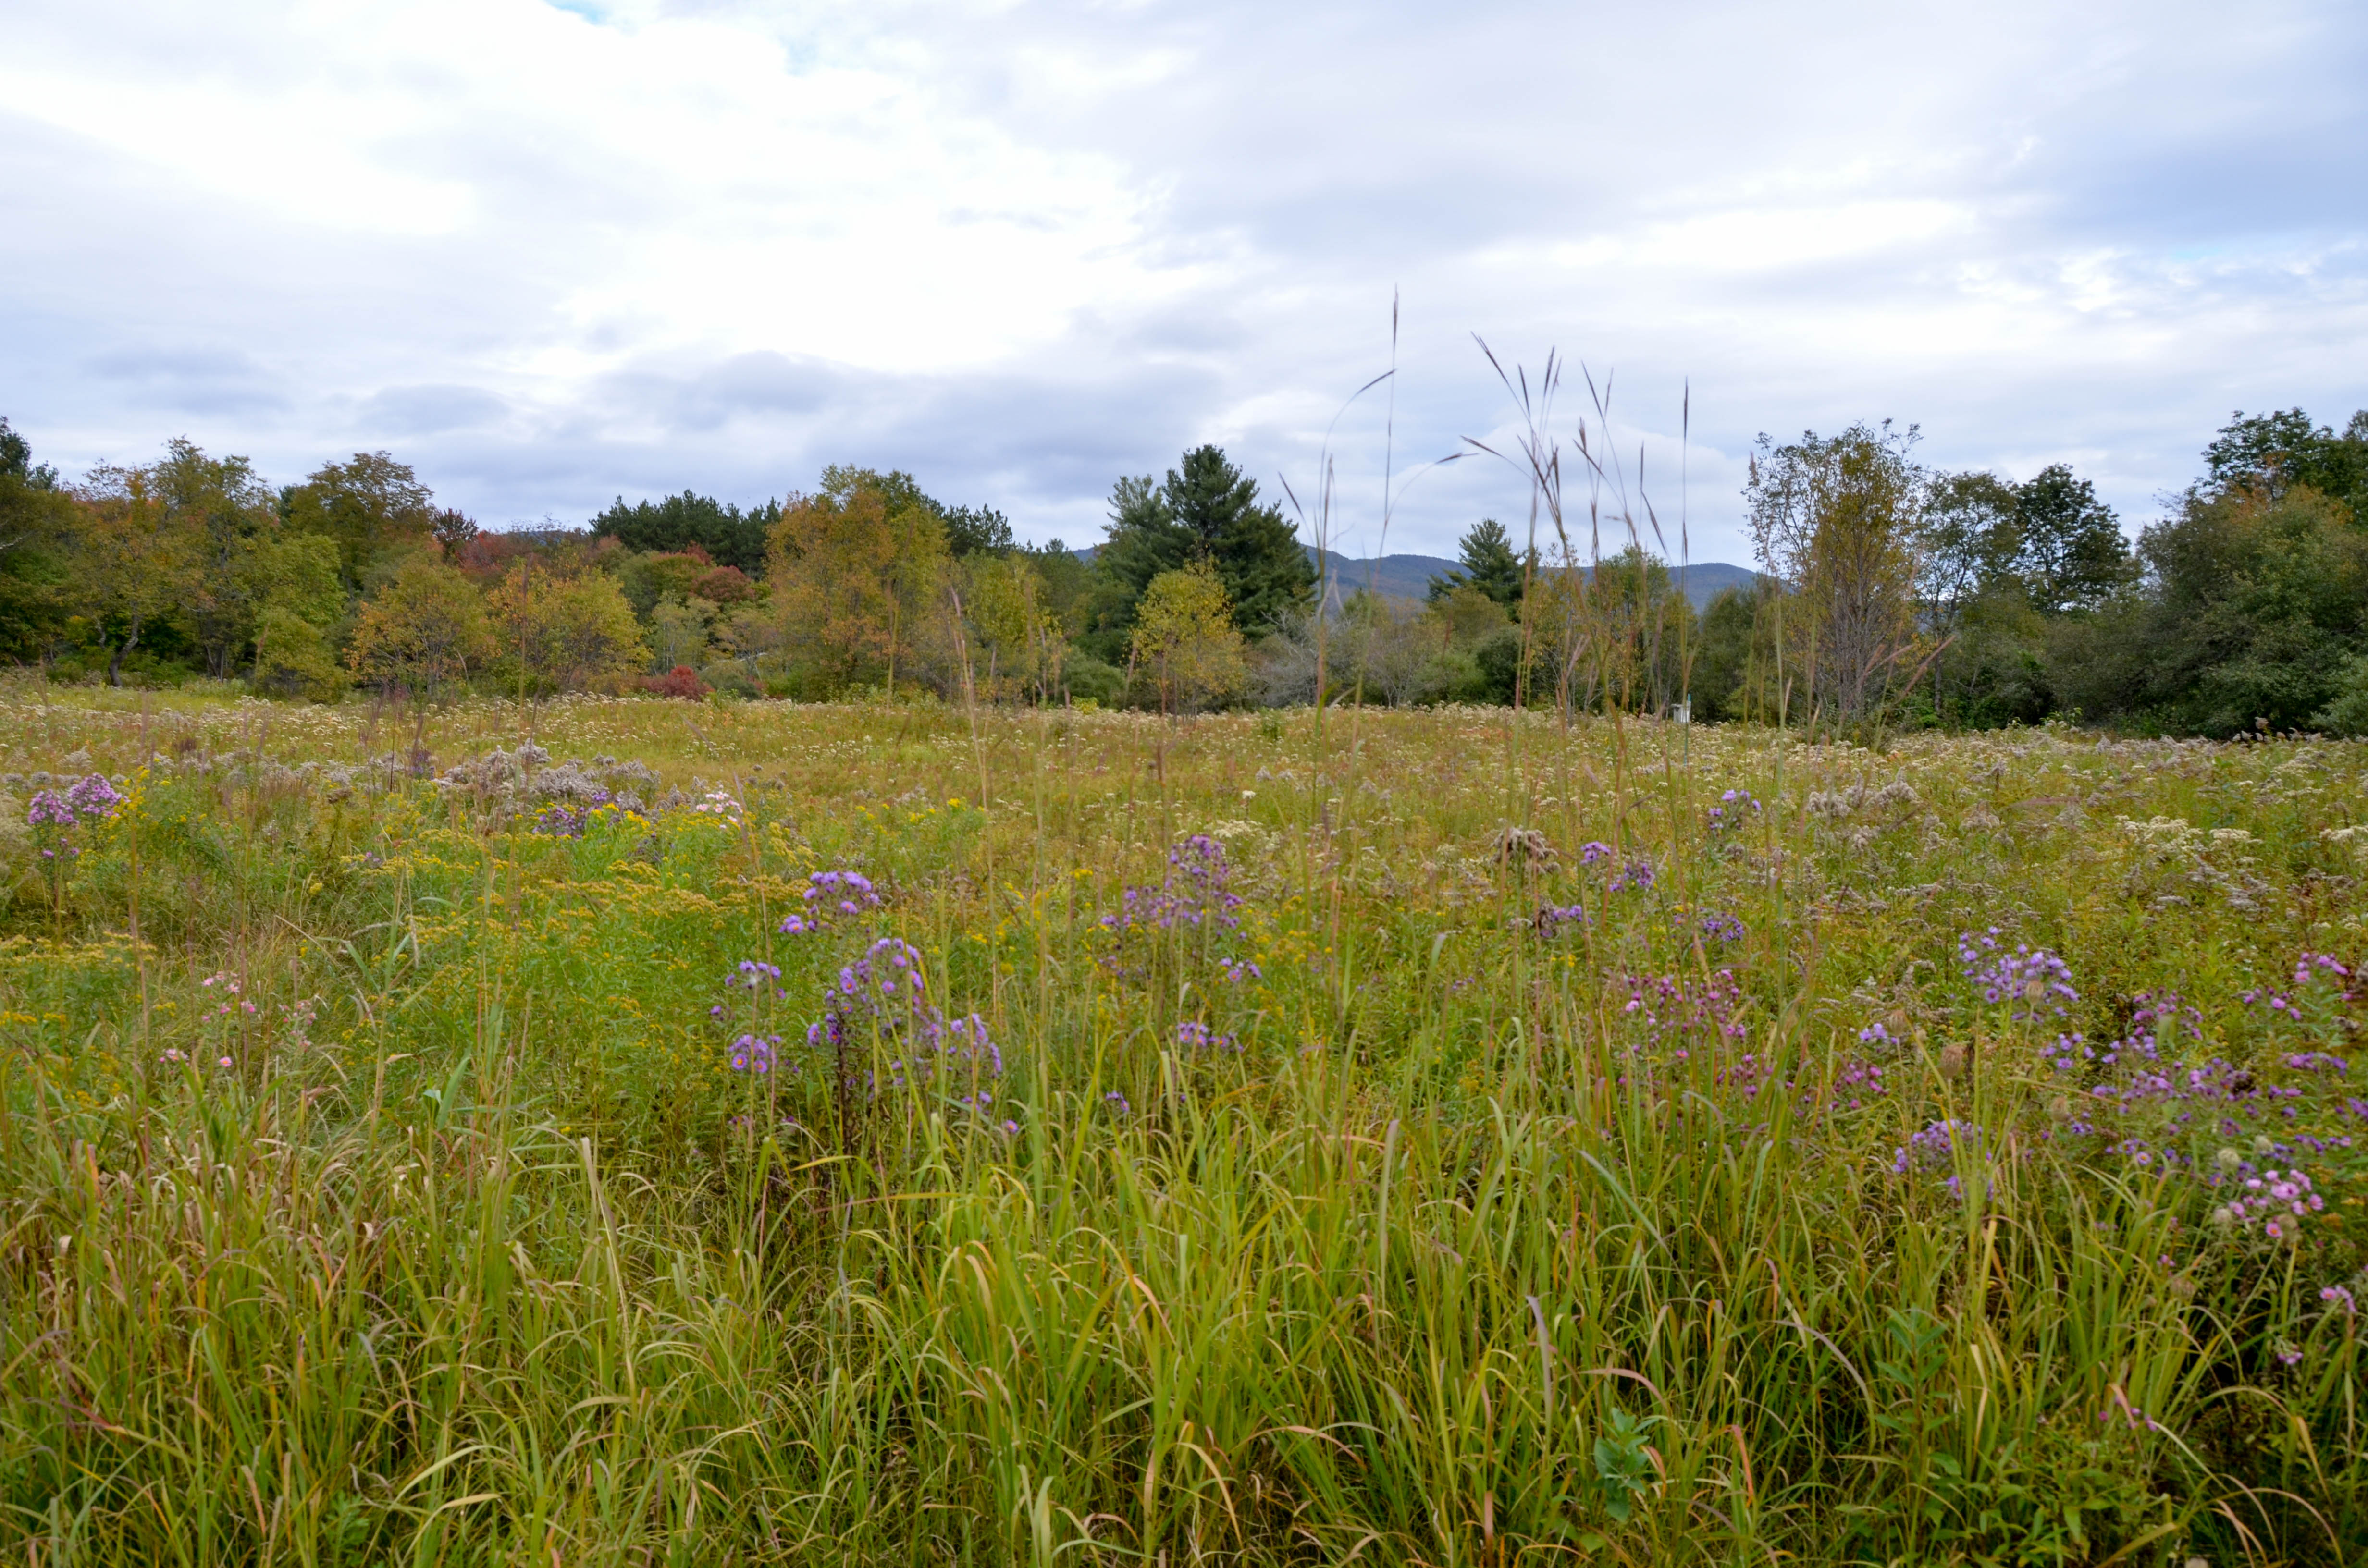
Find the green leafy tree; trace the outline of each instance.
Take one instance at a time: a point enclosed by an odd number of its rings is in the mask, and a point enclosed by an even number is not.
[[[269,573],[267,559],[281,528],[272,494],[244,457],[211,458],[186,437],[168,441],[165,457],[147,471],[152,490],[186,532],[190,548],[188,601],[183,605],[211,677],[226,678],[252,642]]]
[[[1517,612],[1534,563],[1533,554],[1526,563],[1522,553],[1517,552],[1505,528],[1493,518],[1484,518],[1463,536],[1458,548],[1462,569],[1431,579],[1428,596],[1434,604],[1463,586],[1473,588],[1508,612]]]
[[[2035,642],[2024,647],[2034,624],[2022,570],[2023,539],[2018,487],[1988,472],[1969,472],[1931,476],[1921,510],[1918,587],[1920,617],[1934,645],[1928,694],[1933,720],[1952,724],[1992,722],[2031,716],[2022,704],[2010,712],[1999,711],[2000,676],[2009,669],[2028,676]]]
[[[81,517],[73,575],[74,603],[97,624],[102,644],[109,649],[108,683],[121,686],[123,663],[158,620],[183,608],[191,597],[202,549],[190,516],[168,504],[158,493],[150,470],[105,466],[92,472],[79,490]]]
[[[1969,472],[1932,476],[1921,511],[1918,591],[1931,630],[1940,637],[1952,636],[1964,611],[1979,597],[2014,581],[2023,547],[2018,488],[1989,472]]]
[[[256,689],[277,696],[302,696],[330,701],[351,684],[323,629],[285,605],[268,604],[258,614],[254,632]]]
[[[1918,544],[1919,613],[1930,638],[1930,718],[1945,724],[1980,726],[2040,721],[2057,706],[2046,649],[2070,636],[2055,624],[2065,616],[2091,614],[2131,581],[2135,566],[2115,515],[2068,466],[2056,463],[2017,486],[1986,472],[1930,475],[1923,497]]]
[[[6,416],[0,416],[0,478],[13,479],[34,488],[54,492],[58,487],[58,476],[53,467],[31,462],[31,449],[25,437],[14,429]]]
[[[1510,620],[1502,603],[1478,586],[1466,583],[1440,592],[1435,582],[1429,607],[1451,645],[1460,648],[1475,648],[1507,628]]]
[[[2307,487],[2344,503],[2356,521],[2368,517],[2368,410],[2355,412],[2342,435],[2325,426],[2315,426],[2301,408],[2248,416],[2238,411],[2204,450],[2207,472],[2204,488],[2214,493],[2236,489],[2256,490],[2274,500],[2293,487]]]
[[[34,463],[29,443],[0,417],[0,658],[37,659],[63,631],[71,592],[71,557],[77,528],[76,509],[51,466]]]
[[[768,573],[771,606],[788,648],[806,661],[823,688],[834,691],[882,676],[892,696],[898,665],[910,666],[933,618],[949,560],[942,510],[905,474],[837,467],[825,470],[822,491],[788,506],[771,532]]]
[[[1798,442],[1779,446],[1766,434],[1759,438],[1745,494],[1756,551],[1764,566],[1788,586],[1782,608],[1784,658],[1814,712],[1836,723],[1853,724],[1883,711],[1915,671],[1909,658],[1918,642],[1917,600],[1926,476],[1910,457],[1918,431],[1895,432],[1887,420],[1878,427],[1859,424],[1830,438],[1808,431]]]
[[[1151,682],[1163,712],[1178,711],[1224,699],[1241,690],[1247,675],[1241,637],[1235,626],[1224,584],[1212,562],[1203,559],[1155,577],[1144,593],[1131,640],[1133,658],[1140,676]]]
[[[500,656],[539,688],[569,691],[618,685],[644,667],[650,656],[638,622],[615,581],[606,574],[587,571],[562,574],[520,562],[486,597],[485,608],[493,622]]]
[[[1094,582],[1093,567],[1057,538],[1041,547],[1019,545],[1017,551],[1030,562],[1042,585],[1045,608],[1053,615],[1066,635],[1074,637],[1087,629],[1087,615]]]
[[[370,585],[372,571],[433,541],[438,515],[430,504],[431,494],[411,468],[383,451],[357,454],[347,462],[327,464],[280,495],[280,510],[286,526],[293,531],[319,534],[337,541],[341,576],[348,592],[359,594]]]
[[[1050,608],[1044,584],[1030,558],[1017,551],[1001,555],[975,555],[958,563],[956,574],[959,598],[972,642],[973,683],[980,697],[1000,699],[1017,697],[1043,701],[1053,696],[1068,649],[1059,620]]]
[[[2264,724],[2281,730],[2317,725],[2351,733],[2357,661],[2368,652],[2368,529],[2361,527],[2361,483],[2368,455],[2368,415],[2356,415],[2341,436],[2294,409],[2232,419],[2204,449],[2205,475],[2180,497],[2171,514],[2141,532],[2132,580],[2091,609],[2051,617],[2044,630],[2045,667],[2057,704],[2090,717],[2176,733],[2224,735]]]
[[[340,620],[347,606],[339,578],[339,557],[334,541],[315,535],[282,534],[261,543],[246,554],[247,594],[261,610],[274,610],[295,616],[325,632]]]
[[[649,619],[646,632],[653,671],[663,673],[683,665],[695,669],[706,663],[716,606],[701,599],[668,594],[658,602]]]
[[[2311,487],[2294,487],[2273,498],[2249,489],[2191,496],[2177,516],[2146,531],[2139,549],[2154,588],[2123,646],[2138,659],[2139,682],[2115,707],[2152,712],[2168,728],[2222,736],[2265,721],[2274,729],[2301,728],[2339,693],[2348,662],[2368,641],[2368,532],[2355,527],[2346,507]]]
[[[1692,669],[1693,714],[1699,720],[1773,722],[1779,716],[1776,599],[1783,590],[1773,579],[1760,574],[1747,587],[1724,589],[1711,600],[1702,615]]]
[[[2053,464],[2013,489],[2013,521],[2018,538],[2015,568],[2033,606],[2045,613],[2095,606],[2129,579],[2130,551],[2113,510],[2098,498],[2090,482],[2078,478],[2067,465]]]
[[[645,619],[652,616],[660,603],[669,596],[683,599],[698,596],[702,580],[716,569],[703,548],[694,545],[679,552],[638,552],[627,554],[614,569],[619,586],[635,613]]]
[[[404,564],[390,582],[360,608],[347,659],[356,677],[388,690],[405,689],[431,699],[489,657],[494,651],[482,597],[461,573],[431,558],[417,555]]]
[[[1520,621],[1530,635],[1531,653],[1545,678],[1529,682],[1529,701],[1549,692],[1574,712],[1613,707],[1631,711],[1665,711],[1684,696],[1684,659],[1692,625],[1691,608],[1678,589],[1666,563],[1633,542],[1589,571],[1556,571],[1532,579]]]

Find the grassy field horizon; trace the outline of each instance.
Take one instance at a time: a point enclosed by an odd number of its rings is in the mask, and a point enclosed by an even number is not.
[[[0,685],[0,1540],[36,1562],[2345,1562],[2368,1540],[2368,1459],[2357,1403],[2364,1098],[2351,1060],[2367,942],[2368,754],[2352,742],[2131,740],[2060,726],[1845,744],[1769,729],[1467,708],[1204,715],[589,698],[402,708],[51,687]]]

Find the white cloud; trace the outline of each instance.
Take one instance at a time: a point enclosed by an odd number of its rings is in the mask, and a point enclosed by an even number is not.
[[[1387,363],[1391,291],[1404,290],[1395,444],[1403,469],[1502,420],[1508,403],[1467,335],[1535,366],[1550,345],[1621,372],[1616,426],[1672,518],[1680,384],[1695,392],[1687,509],[1700,556],[1736,558],[1735,487],[1750,435],[1889,415],[1923,422],[1934,459],[2023,470],[2070,456],[2130,509],[2181,480],[2228,407],[2301,403],[2338,419],[2359,401],[2368,278],[2351,155],[2362,139],[2368,20],[2340,4],[2010,6],[1984,14],[1788,7],[1191,4],[541,4],[538,0],[168,5],[105,0],[17,18],[0,76],[0,162],[18,218],[0,230],[0,408],[61,462],[131,456],[183,431],[290,476],[356,445],[392,445],[450,498],[495,520],[581,514],[620,491],[708,487],[744,500],[807,482],[831,460],[905,466],[947,496],[999,503],[1028,530],[1089,538],[1110,480],[1215,437],[1258,475],[1310,479],[1342,397]],[[1428,476],[1407,493],[1390,547],[1443,551],[1475,515],[1521,510],[1512,475],[1474,461]],[[1332,430],[1345,501],[1368,535],[1380,508],[1383,399],[1366,398]]]

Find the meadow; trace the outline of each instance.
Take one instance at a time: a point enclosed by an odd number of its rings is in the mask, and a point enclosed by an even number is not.
[[[63,687],[0,687],[0,1551],[42,1563],[2331,1563],[2368,1543],[2368,1441],[2358,1403],[2367,1090],[2349,1070],[2368,944],[2368,751],[2348,742],[2123,740],[2058,726],[1847,745],[1766,729],[1467,708],[1205,715],[602,699],[402,708]]]

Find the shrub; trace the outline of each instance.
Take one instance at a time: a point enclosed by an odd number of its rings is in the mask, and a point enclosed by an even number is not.
[[[657,697],[695,700],[704,698],[711,688],[689,665],[677,665],[665,676],[644,677],[641,683],[644,690]]]

